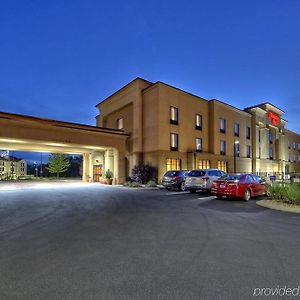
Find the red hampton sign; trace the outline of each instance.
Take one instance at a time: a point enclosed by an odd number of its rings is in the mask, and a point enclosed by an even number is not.
[[[281,117],[277,114],[273,112],[269,111],[268,114],[268,119],[271,121],[272,125],[277,126],[279,123],[281,119]]]

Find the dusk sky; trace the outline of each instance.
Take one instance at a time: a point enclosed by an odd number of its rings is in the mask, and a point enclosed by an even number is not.
[[[300,133],[300,83],[300,0],[220,1],[68,1],[63,1],[0,1],[0,111],[11,112],[95,125],[94,117],[99,113],[94,106],[100,101],[136,77],[141,77],[154,82],[159,80],[208,99],[216,98],[241,108],[267,101],[285,110],[284,118],[289,121],[287,128]]]

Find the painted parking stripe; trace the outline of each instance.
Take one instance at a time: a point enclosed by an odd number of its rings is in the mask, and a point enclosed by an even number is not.
[[[204,200],[202,199],[207,200],[212,200],[216,199],[216,196],[210,196],[206,197],[198,198],[200,200]]]
[[[187,194],[190,192],[188,191],[183,191],[181,192],[170,192],[165,194],[165,195],[169,196],[176,195]]]

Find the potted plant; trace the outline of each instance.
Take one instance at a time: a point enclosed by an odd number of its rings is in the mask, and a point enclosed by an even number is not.
[[[109,168],[105,173],[106,182],[108,185],[112,185],[112,180],[113,182],[112,176],[113,178],[113,173]]]

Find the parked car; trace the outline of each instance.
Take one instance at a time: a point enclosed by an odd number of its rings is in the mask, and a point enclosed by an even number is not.
[[[210,191],[212,186],[213,182],[226,174],[225,172],[217,169],[205,169],[201,170],[193,170],[188,173],[186,177],[186,181],[185,183],[187,191],[188,189],[191,193],[195,193],[198,190],[203,190]]]
[[[177,170],[175,171],[169,171],[164,174],[162,181],[162,185],[167,189],[173,189],[175,188],[180,190],[183,191],[185,190],[185,180],[186,176],[189,171],[187,170]]]
[[[246,201],[250,200],[251,197],[266,195],[267,193],[267,189],[265,180],[261,179],[260,177],[253,174],[230,174],[223,177],[213,183],[211,190],[212,194],[216,195],[219,200],[224,196],[231,197],[242,198]]]

